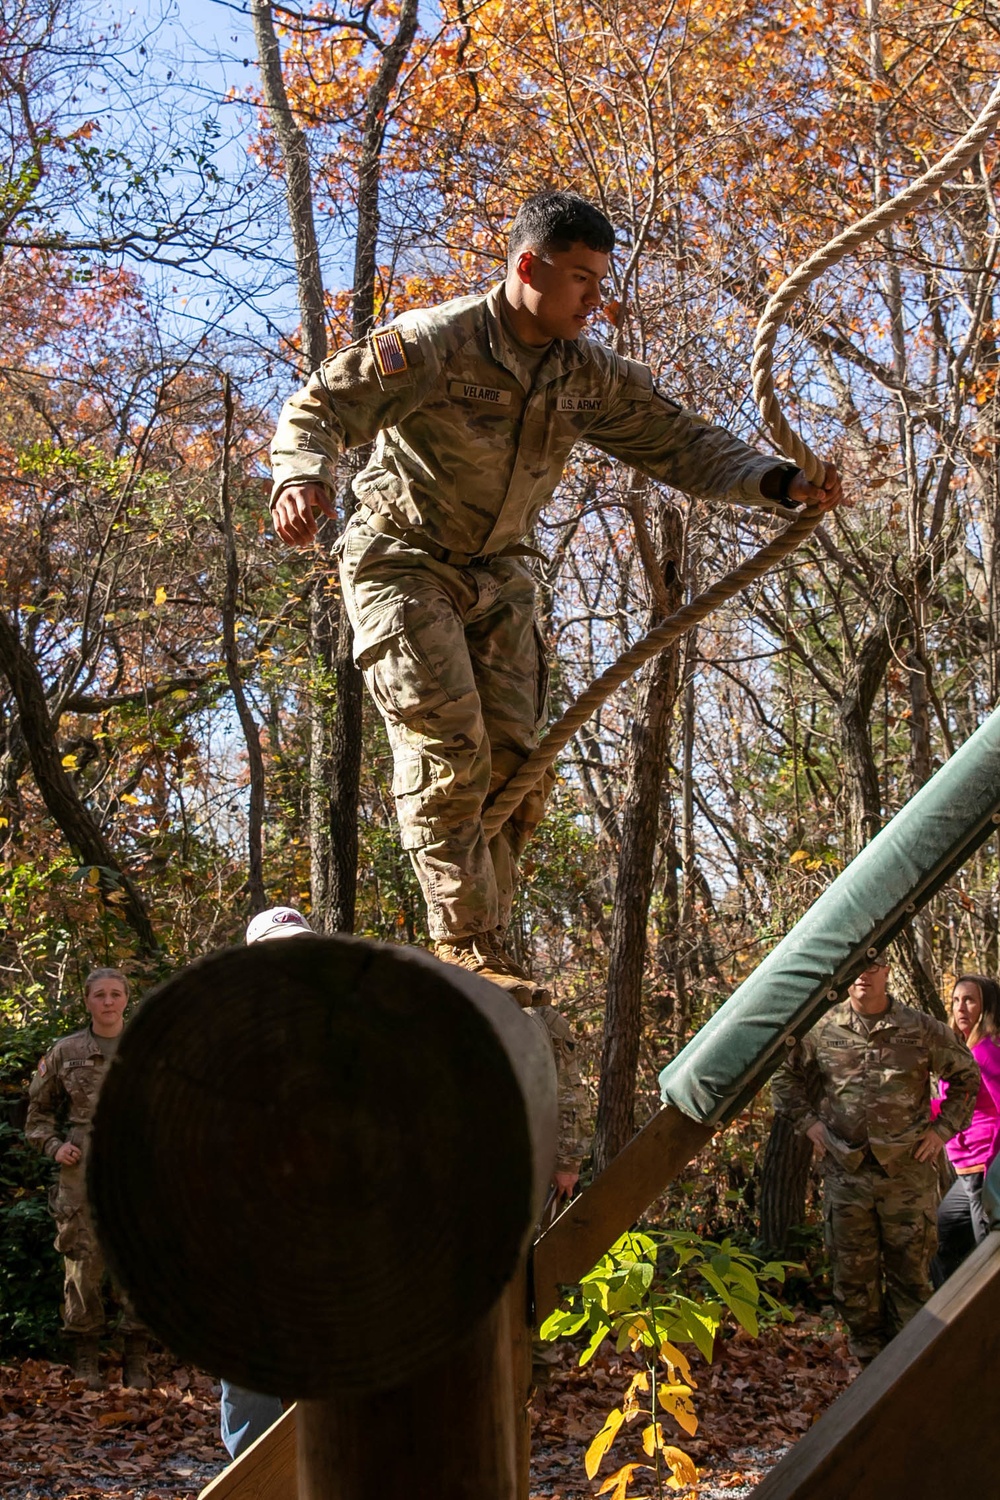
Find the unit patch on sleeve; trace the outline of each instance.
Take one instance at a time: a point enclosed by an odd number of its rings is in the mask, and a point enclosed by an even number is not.
[[[564,395],[557,398],[557,409],[561,412],[601,412],[604,408],[604,399],[599,397]]]
[[[478,401],[498,406],[505,406],[510,405],[512,397],[511,391],[453,379],[449,384],[449,391],[452,396],[457,396],[464,399]]]
[[[394,328],[372,334],[372,345],[378,371],[383,377],[405,372],[409,366],[400,334]]]

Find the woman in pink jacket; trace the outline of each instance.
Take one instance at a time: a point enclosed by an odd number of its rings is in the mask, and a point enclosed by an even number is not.
[[[957,1177],[938,1208],[939,1247],[930,1271],[935,1289],[943,1283],[987,1233],[989,1227],[981,1202],[984,1173],[1000,1146],[1000,986],[995,980],[981,974],[963,974],[956,980],[952,994],[951,1009],[953,1030],[965,1039],[981,1071],[981,1083],[971,1123],[948,1142],[946,1148]],[[947,1091],[947,1083],[941,1082],[942,1095]]]

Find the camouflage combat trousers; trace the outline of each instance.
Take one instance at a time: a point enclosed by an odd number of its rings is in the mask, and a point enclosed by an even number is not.
[[[936,1166],[907,1158],[893,1177],[875,1162],[864,1163],[855,1171],[847,1171],[827,1158],[824,1188],[826,1242],[833,1269],[834,1301],[847,1328],[850,1352],[864,1361],[874,1358],[930,1297],[929,1267],[937,1244],[936,1209],[938,1193]]]
[[[458,568],[437,561],[425,552],[354,521],[339,544],[342,591],[354,633],[354,654],[385,723],[393,755],[393,789],[403,848],[409,852],[426,901],[431,936],[436,939],[470,936],[508,925],[520,852],[541,816],[549,781],[529,794],[488,844],[481,824],[483,809],[535,746],[546,715],[547,671],[534,616],[535,584],[526,566],[514,557],[498,557],[487,566]]]
[[[85,1199],[82,1165],[74,1168],[63,1168],[50,1196],[50,1208],[56,1220],[55,1248],[64,1256],[64,1282],[63,1325],[66,1332],[75,1335],[97,1335],[104,1331],[107,1321],[104,1292],[108,1279],[107,1267]],[[123,1332],[136,1332],[143,1329],[123,1293],[112,1284],[112,1294],[122,1309],[120,1327]]]

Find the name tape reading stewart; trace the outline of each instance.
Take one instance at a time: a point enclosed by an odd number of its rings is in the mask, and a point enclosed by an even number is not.
[[[455,380],[451,380],[449,390],[451,395],[471,400],[480,401],[499,406],[505,406],[510,405],[512,397],[511,391]]]

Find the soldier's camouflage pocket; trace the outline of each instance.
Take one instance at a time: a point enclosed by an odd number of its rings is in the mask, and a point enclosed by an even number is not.
[[[68,1181],[61,1176],[50,1188],[48,1198],[49,1209],[56,1223],[55,1248],[59,1253],[72,1259],[88,1253],[94,1242],[90,1220],[85,1205],[85,1190],[80,1168],[70,1169],[71,1175]]]
[[[81,1209],[65,1219],[57,1219],[57,1231],[54,1246],[59,1253],[71,1259],[79,1259],[92,1252],[94,1247],[94,1242],[87,1217]]]
[[[48,1210],[57,1221],[68,1220],[80,1211],[86,1201],[85,1178],[83,1168],[79,1165],[70,1167],[63,1165],[48,1191]]]
[[[407,629],[407,611],[403,601],[395,600],[363,612],[354,631],[354,657],[364,676],[366,686],[383,716],[391,722],[403,722],[426,715],[449,700],[450,695],[437,676],[415,638],[415,632]]]

